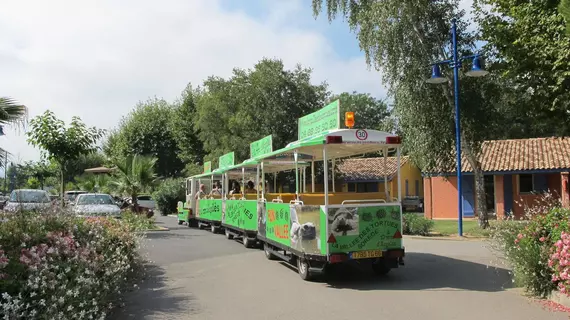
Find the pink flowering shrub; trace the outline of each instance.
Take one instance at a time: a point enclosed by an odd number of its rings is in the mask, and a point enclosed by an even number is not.
[[[495,225],[491,233],[491,238],[496,247],[501,251],[508,261],[513,273],[515,284],[525,288],[527,292],[537,296],[544,297],[557,287],[557,282],[552,280],[555,272],[550,262],[553,248],[565,232],[569,232],[570,210],[562,208],[558,200],[552,199],[546,202],[547,196],[541,200],[541,205],[525,209],[525,219],[518,221],[509,220],[500,222]]]
[[[552,280],[556,285],[559,291],[570,296],[570,234],[562,231],[560,239],[555,242],[552,248],[550,257],[548,261],[548,265],[553,271]]]
[[[0,314],[6,315],[8,319],[103,319],[115,300],[129,283],[134,271],[139,265],[138,247],[139,239],[132,226],[125,222],[112,218],[78,218],[64,214],[33,215],[23,214],[0,224],[0,303]]]

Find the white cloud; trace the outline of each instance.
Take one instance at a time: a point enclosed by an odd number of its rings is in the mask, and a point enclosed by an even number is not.
[[[155,95],[173,101],[189,81],[197,84],[210,75],[229,76],[233,67],[248,68],[263,57],[277,57],[283,59],[288,68],[298,63],[314,68],[314,81],[327,81],[333,91],[356,90],[383,97],[385,92],[378,72],[368,70],[362,57],[341,60],[328,40],[318,30],[316,21],[314,29],[298,29],[286,23],[301,14],[310,15],[306,1],[273,2],[268,15],[260,21],[248,16],[242,11],[228,12],[223,10],[217,0],[127,1],[73,1],[69,0],[35,1],[7,1],[0,11],[0,67],[2,74],[0,78],[1,95],[15,98],[30,107],[30,118],[50,109],[67,122],[75,115],[79,116],[89,125],[110,129],[139,101]],[[0,138],[0,146],[24,160],[37,159],[40,152],[27,145],[25,135],[7,127],[6,136]]]

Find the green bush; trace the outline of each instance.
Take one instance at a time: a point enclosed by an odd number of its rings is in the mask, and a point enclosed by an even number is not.
[[[185,187],[183,179],[174,179],[170,178],[165,180],[164,180],[154,193],[153,197],[156,202],[158,208],[161,212],[162,215],[167,215],[171,213],[175,213],[177,210],[177,205],[178,201],[185,201]]]
[[[525,220],[517,221],[511,219],[496,223],[491,230],[491,242],[494,248],[498,250],[504,255],[513,271],[515,285],[522,287],[529,293],[541,297],[545,297],[557,286],[553,279],[553,270],[549,265],[549,260],[554,244],[561,239],[562,232],[568,232],[569,228],[570,210],[562,208],[559,204],[542,202],[542,204],[525,210]]]
[[[423,216],[417,214],[411,213],[406,213],[403,217],[403,223],[404,221],[403,230],[404,234],[409,235],[419,235],[423,236],[427,236],[434,226],[434,221],[427,219]]]

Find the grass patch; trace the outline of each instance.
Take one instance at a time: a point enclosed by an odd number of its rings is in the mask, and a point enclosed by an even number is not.
[[[431,232],[445,236],[455,235],[458,234],[458,224],[457,220],[433,220],[434,224]],[[463,220],[463,234],[468,236],[479,237],[489,237],[489,229],[484,230],[479,227],[477,220]]]

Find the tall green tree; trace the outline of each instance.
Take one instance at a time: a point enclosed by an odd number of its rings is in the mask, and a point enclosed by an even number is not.
[[[443,68],[443,74],[449,81],[441,85],[427,85],[425,81],[429,74],[429,65],[434,62],[450,59],[450,37],[451,19],[458,19],[458,46],[461,54],[471,53],[474,46],[473,35],[465,31],[468,27],[459,8],[457,0],[425,0],[411,1],[389,0],[379,1],[365,0],[361,1],[341,0],[312,0],[314,15],[318,16],[324,7],[329,21],[339,16],[347,19],[350,28],[357,33],[360,47],[365,53],[367,63],[382,71],[383,80],[394,100],[394,111],[398,118],[398,125],[404,135],[404,145],[416,163],[423,169],[437,168],[442,171],[455,172],[454,144],[455,146],[453,79],[451,70]],[[462,153],[473,169],[476,179],[476,191],[480,223],[484,228],[488,225],[483,176],[477,155],[481,142],[494,134],[493,115],[499,91],[493,81],[462,77],[460,99],[462,107],[461,124]],[[464,65],[463,71],[470,66]]]
[[[156,167],[156,171],[159,175],[167,177],[179,175],[185,166],[178,156],[179,151],[177,142],[171,130],[171,119],[174,109],[168,102],[163,99],[153,98],[143,102],[139,102],[133,111],[121,120],[117,129],[110,134],[104,148],[107,155],[117,161],[121,161],[134,154],[148,156],[157,158]]]
[[[487,63],[490,70],[499,77],[506,91],[503,106],[504,114],[512,115],[507,130],[515,129],[514,137],[525,137],[559,135],[570,135],[570,36],[566,35],[566,23],[561,13],[569,5],[558,0],[542,1],[496,0],[475,0],[476,20],[480,26],[480,39],[486,42],[485,48],[490,54]],[[557,8],[560,4],[561,12]]]
[[[83,123],[79,117],[73,117],[69,127],[66,127],[65,122],[57,118],[52,111],[47,110],[41,115],[37,116],[30,121],[30,129],[27,133],[28,137],[28,143],[39,148],[43,151],[45,157],[57,163],[60,169],[62,206],[65,187],[64,179],[68,164],[77,159],[82,155],[92,153],[97,150],[96,143],[102,136],[105,131],[92,127],[88,127]]]
[[[386,103],[382,100],[377,99],[367,93],[352,92],[352,93],[345,92],[333,96],[329,99],[331,102],[340,99],[340,109],[341,123],[344,123],[345,112],[352,111],[355,115],[355,128],[382,130],[385,126],[385,122],[390,114]]]
[[[194,128],[197,120],[196,113],[196,101],[202,92],[199,88],[195,89],[189,84],[182,93],[180,101],[175,102],[175,107],[172,113],[170,126],[169,128],[176,142],[179,151],[178,156],[181,161],[191,164],[202,163],[205,153],[204,154],[203,144]]]
[[[238,162],[249,158],[249,144],[272,133],[274,148],[284,147],[288,143],[297,139],[297,119],[324,106],[328,93],[326,83],[316,84],[311,83],[311,70],[298,65],[293,70],[286,70],[282,61],[274,59],[263,59],[250,70],[234,69],[232,76],[228,79],[211,76],[203,83],[203,92],[196,101],[196,119],[195,128],[200,139],[203,143],[205,152],[209,154],[206,158],[215,160],[224,153],[234,151]]]

